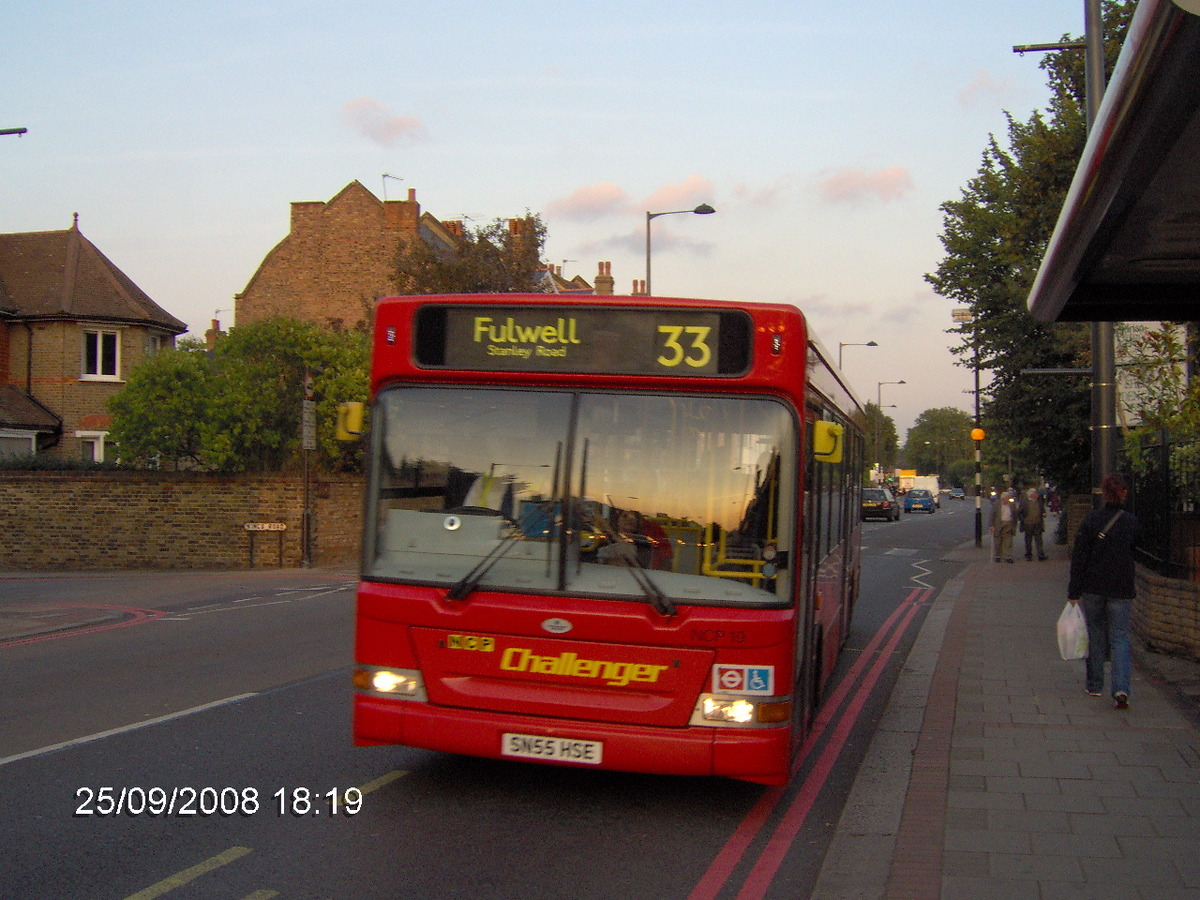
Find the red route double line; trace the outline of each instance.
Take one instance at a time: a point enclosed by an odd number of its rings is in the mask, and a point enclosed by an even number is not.
[[[933,589],[915,588],[878,630],[849,671],[822,706],[793,766],[793,775],[800,769],[828,728],[834,726],[831,736],[797,794],[789,803],[737,896],[738,900],[756,900],[763,897],[831,772],[850,734],[887,663],[910,626],[919,606],[930,598]],[[751,844],[776,812],[788,790],[787,786],[767,788],[716,857],[687,900],[713,900],[726,885]],[[841,710],[852,690],[849,703]]]

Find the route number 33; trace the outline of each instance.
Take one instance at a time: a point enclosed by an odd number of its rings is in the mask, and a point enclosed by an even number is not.
[[[690,367],[698,369],[706,367],[712,360],[712,351],[707,341],[712,327],[704,326],[683,326],[659,325],[658,332],[663,353],[655,360],[664,367],[673,368],[683,363]]]

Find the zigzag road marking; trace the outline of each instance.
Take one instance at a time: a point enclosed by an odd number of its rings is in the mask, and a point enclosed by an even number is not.
[[[919,570],[919,574],[912,576],[910,580],[915,583],[920,585],[931,590],[933,586],[922,580],[924,576],[932,574],[931,570],[922,565],[930,560],[922,560],[917,562],[912,563],[912,567]]]

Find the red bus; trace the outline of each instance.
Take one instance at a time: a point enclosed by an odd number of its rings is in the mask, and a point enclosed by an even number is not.
[[[845,638],[859,582],[859,504],[864,442],[862,410],[793,306],[641,297],[573,297],[514,294],[404,297],[379,301],[374,332],[370,442],[362,570],[356,613],[354,740],[357,745],[399,744],[461,754],[652,773],[725,776],[767,784],[783,784]]]

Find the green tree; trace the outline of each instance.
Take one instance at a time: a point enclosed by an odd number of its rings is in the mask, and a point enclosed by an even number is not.
[[[367,399],[369,371],[369,338],[364,332],[332,332],[309,323],[285,319],[273,319],[234,328],[209,351],[195,342],[183,342],[179,348],[160,353],[132,372],[126,387],[109,402],[114,421],[110,432],[125,462],[174,468],[199,468],[218,472],[273,471],[296,465],[300,459],[300,418],[306,372],[314,378],[318,428],[315,464],[331,470],[353,470],[361,465],[361,446],[340,444],[334,437],[338,402]]]
[[[940,295],[970,309],[974,319],[951,330],[963,339],[954,350],[963,366],[974,366],[977,348],[980,368],[992,374],[983,391],[983,419],[993,450],[1001,444],[1027,469],[1038,470],[1069,489],[1082,489],[1090,482],[1090,397],[1088,381],[1078,376],[1022,376],[1022,369],[1090,367],[1089,329],[1084,324],[1039,324],[1027,313],[1026,300],[1086,140],[1083,52],[1071,49],[1046,56],[1042,63],[1050,91],[1049,108],[1020,123],[1010,115],[1006,147],[991,137],[977,175],[968,182],[960,200],[945,202],[942,241],[946,254],[935,273],[926,277]],[[1118,53],[1136,3],[1125,0],[1105,4],[1106,55],[1110,69]]]
[[[937,474],[947,477],[950,465],[973,459],[974,445],[970,435],[973,428],[973,417],[953,406],[926,410],[919,415],[907,436],[904,456],[907,467],[917,469],[919,474]]]
[[[865,437],[867,448],[867,458],[868,473],[875,464],[879,464],[883,472],[890,472],[895,468],[899,443],[895,422],[891,417],[884,414],[879,406],[868,401],[864,407],[865,419]]]
[[[467,228],[459,238],[456,250],[448,251],[419,239],[402,244],[395,264],[395,280],[398,291],[403,294],[469,293],[484,292],[541,292],[541,256],[547,230],[539,215],[528,214],[523,218],[509,221],[500,219],[474,230]]]
[[[109,401],[108,407],[113,416],[110,437],[118,446],[124,461],[146,463],[153,460],[167,469],[190,468],[200,466],[203,452],[202,425],[208,418],[212,399],[212,373],[201,342],[184,339],[176,349],[159,353],[132,371],[123,390]]]

